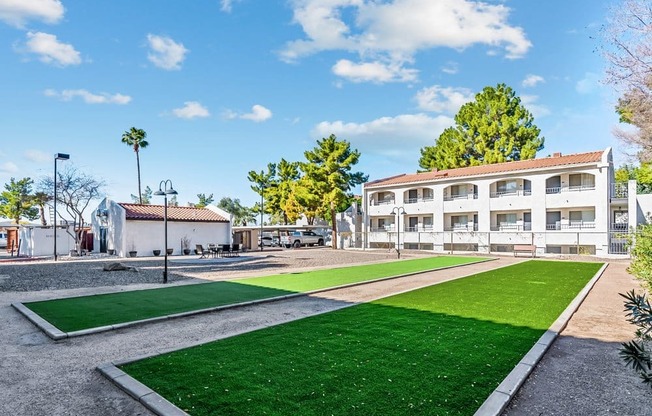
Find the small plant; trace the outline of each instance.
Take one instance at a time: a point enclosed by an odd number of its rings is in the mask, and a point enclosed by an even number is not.
[[[626,299],[625,303],[626,319],[637,327],[636,334],[636,339],[622,344],[620,355],[628,367],[632,367],[633,370],[639,374],[643,381],[643,383],[649,385],[652,389],[652,356],[651,352],[652,342],[652,308],[645,294],[636,294],[634,290],[620,295]]]
[[[185,249],[190,249],[191,240],[187,236],[183,236],[181,239],[181,243],[182,249],[187,250]]]

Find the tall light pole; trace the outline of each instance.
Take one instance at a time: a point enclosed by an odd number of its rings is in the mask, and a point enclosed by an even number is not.
[[[164,260],[163,283],[168,283],[168,252],[167,248],[168,244],[167,209],[168,205],[167,200],[167,195],[177,195],[178,193],[173,187],[171,180],[167,179],[160,182],[158,191],[154,192],[153,196],[154,195],[159,196],[164,196],[164,253],[165,251]]]
[[[57,160],[68,160],[70,156],[67,154],[59,153],[54,154],[54,222],[53,226],[54,234],[54,261],[57,261]]]
[[[397,254],[397,258],[400,259],[400,218],[401,214],[405,215],[407,213],[406,212],[403,206],[398,207],[396,206],[392,209],[391,214],[397,215],[397,243],[396,248]]]

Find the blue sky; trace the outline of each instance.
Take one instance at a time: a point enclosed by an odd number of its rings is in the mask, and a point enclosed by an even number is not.
[[[611,131],[618,121],[613,109],[615,98],[612,88],[601,84],[605,63],[599,52],[599,33],[611,2],[599,0],[512,0],[479,2],[468,0],[227,0],[163,1],[0,0],[0,143],[0,184],[14,178],[51,176],[54,152],[70,153],[73,165],[107,182],[107,195],[120,202],[131,202],[130,194],[137,194],[136,158],[132,150],[120,141],[122,133],[133,126],[146,130],[150,146],[141,151],[142,183],[156,190],[161,180],[170,179],[177,190],[179,203],[196,202],[198,193],[238,198],[248,206],[259,200],[247,180],[247,171],[264,169],[269,162],[303,160],[303,152],[332,132],[363,153],[357,167],[372,179],[417,171],[420,147],[433,144],[461,106],[485,86],[505,83],[513,88],[533,114],[546,140],[539,157],[559,151],[565,154],[614,147],[617,164],[627,161]]]

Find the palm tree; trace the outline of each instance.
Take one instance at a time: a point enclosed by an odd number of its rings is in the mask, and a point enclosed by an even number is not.
[[[148,143],[145,139],[146,137],[146,133],[144,130],[133,127],[129,131],[125,131],[122,136],[122,142],[128,145],[133,148],[136,154],[137,162],[138,184],[138,190],[139,200],[142,205],[141,180],[140,170],[139,153],[139,149],[148,147]]]

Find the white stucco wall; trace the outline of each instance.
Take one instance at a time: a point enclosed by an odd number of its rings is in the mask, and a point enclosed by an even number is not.
[[[52,227],[21,227],[19,231],[20,247],[20,251],[21,255],[26,255],[31,257],[38,256],[52,256],[54,252],[54,231]],[[75,239],[69,235],[65,228],[57,227],[57,255],[69,255],[70,251],[75,248]]]
[[[230,227],[228,223],[213,223],[168,221],[168,248],[174,249],[173,255],[182,255],[181,240],[184,236],[190,239],[190,249],[194,250],[196,244],[202,244],[205,248],[208,243],[223,244],[231,244],[231,238]],[[152,256],[152,250],[157,249],[163,252],[165,235],[163,221],[141,221],[129,220],[126,225],[124,236],[124,254],[135,248],[139,256]]]

